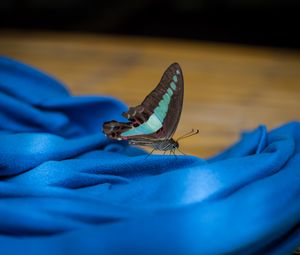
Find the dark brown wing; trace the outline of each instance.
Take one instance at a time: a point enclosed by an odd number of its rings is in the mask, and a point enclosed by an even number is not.
[[[152,114],[156,114],[154,112],[163,98],[166,93],[171,90],[173,94],[172,94],[165,117],[162,122],[162,128],[155,132],[151,134],[143,135],[137,135],[144,139],[151,139],[164,140],[172,137],[177,127],[179,122],[183,104],[184,90],[183,74],[179,64],[175,63],[171,64],[164,73],[159,83],[156,87],[144,100],[140,106],[134,107],[129,108],[128,112],[122,114],[127,118],[134,123],[142,124],[147,121]],[[170,84],[175,83],[176,88],[174,90]],[[176,83],[173,77],[176,76]]]

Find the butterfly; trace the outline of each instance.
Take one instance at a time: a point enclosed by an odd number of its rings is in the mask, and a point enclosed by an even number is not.
[[[144,100],[141,104],[135,107],[130,107],[128,111],[121,114],[128,119],[128,122],[118,122],[114,120],[103,123],[103,131],[105,135],[112,139],[123,140],[128,140],[129,144],[145,146],[149,146],[153,149],[151,153],[155,150],[175,152],[176,149],[180,150],[178,140],[195,134],[199,132],[198,130],[194,131],[194,130],[176,140],[172,138],[178,125],[183,106],[184,88],[184,82],[181,68],[178,63],[173,63],[165,71],[159,83],[156,87]]]

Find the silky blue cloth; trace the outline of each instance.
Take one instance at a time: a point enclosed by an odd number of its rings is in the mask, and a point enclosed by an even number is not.
[[[191,156],[172,156],[152,155],[145,160],[145,152],[126,143],[108,140],[101,132],[102,122],[113,119],[120,120],[122,111],[126,110],[126,106],[113,98],[100,96],[72,96],[60,82],[29,66],[3,56],[0,61],[0,254],[103,254],[290,254],[300,243],[300,122],[291,122],[268,133],[265,126],[243,134],[240,141],[219,155],[206,160]]]

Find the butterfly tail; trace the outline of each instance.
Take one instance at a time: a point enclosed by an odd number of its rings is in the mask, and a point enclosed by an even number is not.
[[[119,122],[112,120],[114,121],[105,122],[103,125],[103,131],[109,138],[114,139],[118,139],[122,138],[119,136],[124,132],[131,128],[131,126],[129,123],[125,123]]]

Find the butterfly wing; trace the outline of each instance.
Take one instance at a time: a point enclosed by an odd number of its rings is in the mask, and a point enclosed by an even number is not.
[[[104,132],[111,138],[125,140],[132,140],[135,144],[146,143],[158,140],[165,140],[171,138],[176,130],[180,117],[183,103],[184,87],[182,71],[179,64],[175,63],[170,65],[164,73],[159,83],[156,87],[144,100],[141,105],[134,107],[130,107],[128,111],[122,114],[130,121],[128,123],[124,123],[113,121],[104,123]]]

